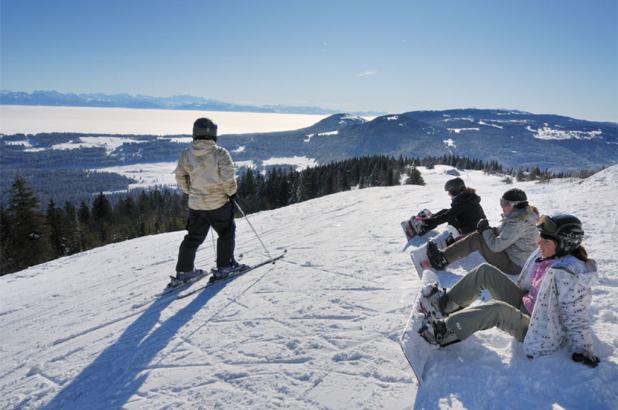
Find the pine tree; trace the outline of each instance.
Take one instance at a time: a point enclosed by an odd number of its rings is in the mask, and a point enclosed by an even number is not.
[[[67,201],[64,207],[64,211],[66,219],[66,237],[67,255],[71,255],[83,251],[81,237],[82,231],[75,206],[71,203]]]
[[[406,184],[411,185],[425,185],[425,183],[419,170],[415,167],[409,167],[406,173],[407,177]]]
[[[4,208],[4,206],[0,205],[0,275],[9,272],[10,266],[9,256],[8,242],[10,229],[10,225],[8,222],[8,218]]]
[[[91,212],[98,238],[101,244],[107,243],[109,237],[111,239],[109,226],[111,221],[112,209],[110,204],[105,195],[102,192],[94,199]]]
[[[22,177],[18,175],[15,180],[10,190],[9,204],[5,213],[5,222],[9,227],[6,239],[6,270],[12,272],[41,263],[49,259],[50,255],[50,250],[47,233],[45,227],[45,218],[40,212],[38,199]]]
[[[46,216],[49,234],[51,248],[54,257],[59,257],[68,255],[67,236],[66,232],[67,230],[67,223],[66,218],[62,209],[57,208],[53,199],[50,199],[47,210]]]

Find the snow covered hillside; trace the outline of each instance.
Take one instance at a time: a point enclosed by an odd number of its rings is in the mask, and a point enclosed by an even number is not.
[[[0,278],[0,409],[44,409],[275,408],[350,409],[459,408],[555,409],[564,408],[618,408],[618,315],[614,309],[618,294],[618,275],[616,199],[618,195],[618,165],[584,180],[553,181],[549,184],[521,183],[506,186],[499,178],[474,171],[461,173],[468,186],[476,188],[492,225],[499,224],[499,198],[504,190],[520,186],[542,213],[570,212],[582,218],[586,232],[585,246],[599,264],[599,279],[593,290],[592,321],[600,364],[595,370],[573,362],[566,350],[532,361],[524,357],[521,346],[499,330],[483,331],[463,342],[440,350],[420,389],[397,342],[420,284],[407,252],[402,252],[405,238],[398,223],[423,207],[438,211],[450,202],[442,187],[448,177],[445,166],[422,171],[427,185],[353,190],[249,217],[274,254],[288,248],[285,259],[184,299],[156,298],[174,269],[178,246],[185,232],[149,236],[88,251]],[[250,264],[264,259],[262,249],[245,220],[238,220],[237,255],[245,255],[240,261]],[[448,287],[482,259],[475,253],[440,278]],[[213,244],[208,237],[198,253],[199,267],[213,266]]]

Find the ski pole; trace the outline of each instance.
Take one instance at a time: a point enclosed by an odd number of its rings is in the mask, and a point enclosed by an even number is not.
[[[216,250],[214,234],[214,229],[211,229],[211,235],[212,243],[213,253],[215,256],[216,259],[217,254]]]
[[[264,244],[262,240],[255,229],[251,223],[249,219],[238,203],[238,201],[234,198],[232,200],[236,207],[238,208],[242,215],[246,220],[248,224],[253,231],[256,236],[264,249],[270,260],[274,259],[272,257],[272,256]]]

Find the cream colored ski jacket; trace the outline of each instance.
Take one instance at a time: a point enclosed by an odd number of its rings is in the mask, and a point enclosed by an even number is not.
[[[195,210],[212,210],[220,208],[229,201],[228,197],[236,193],[237,187],[234,165],[229,152],[211,140],[197,140],[181,154],[175,173],[176,180],[183,191],[189,195],[188,208]]]

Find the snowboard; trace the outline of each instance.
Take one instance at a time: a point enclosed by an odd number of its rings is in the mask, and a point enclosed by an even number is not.
[[[403,230],[408,243],[415,237],[422,234],[418,233],[422,231],[422,220],[425,218],[431,217],[432,214],[430,210],[426,209],[422,209],[417,215],[413,216],[408,220],[403,220],[400,224]]]
[[[431,268],[427,256],[427,243],[426,243],[416,248],[411,250],[410,255],[412,261],[420,278],[422,278],[424,270]],[[437,245],[439,249],[443,250],[459,236],[457,229],[449,225],[446,231],[442,232],[436,237],[432,239]]]
[[[431,362],[439,347],[427,342],[419,333],[424,324],[426,316],[420,309],[420,299],[424,287],[429,284],[436,282],[439,284],[439,279],[436,273],[430,270],[426,270],[422,275],[421,285],[414,302],[408,321],[400,338],[400,345],[406,358],[408,361],[417,379],[419,385],[422,383],[424,374]]]

